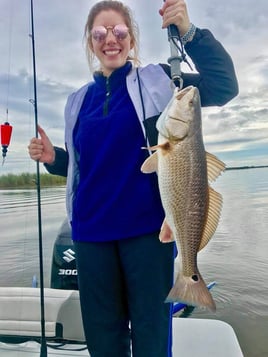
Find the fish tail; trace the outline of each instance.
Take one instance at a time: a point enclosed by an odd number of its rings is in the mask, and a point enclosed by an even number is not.
[[[182,302],[188,305],[192,306],[196,306],[205,307],[214,312],[216,311],[216,306],[211,294],[208,289],[204,281],[199,273],[192,276],[193,277],[189,277],[183,276],[180,272],[174,285],[170,291],[166,299],[166,302]]]

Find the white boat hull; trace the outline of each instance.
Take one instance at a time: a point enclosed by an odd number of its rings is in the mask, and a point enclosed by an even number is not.
[[[186,357],[243,357],[242,352],[233,328],[228,324],[222,321],[207,319],[179,318],[173,318],[173,357],[181,356]],[[46,325],[46,337],[52,339],[56,337],[71,341],[77,341],[82,344],[73,344],[69,343],[57,350],[58,343],[47,342],[47,357],[74,356],[90,356],[83,343],[84,337],[80,313],[79,294],[77,290],[64,290],[47,288],[44,290]],[[40,290],[36,288],[0,288],[0,341],[2,336],[25,337],[40,337],[41,333],[40,312]],[[12,343],[0,342],[0,356],[3,357],[33,357],[40,356],[40,344],[31,340],[21,343]]]

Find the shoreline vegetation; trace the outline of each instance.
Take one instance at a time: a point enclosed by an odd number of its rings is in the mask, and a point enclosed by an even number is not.
[[[32,188],[36,188],[36,184],[37,180],[36,174],[30,173],[22,173],[20,174],[10,174],[0,175],[0,190],[3,189]],[[40,173],[40,184],[41,188],[49,187],[64,186],[66,185],[66,178],[61,176],[54,175],[47,173]],[[262,165],[260,166],[251,166],[231,167],[227,167],[226,170],[239,170],[246,169],[267,168],[268,165]]]
[[[28,173],[22,173],[17,175],[13,174],[7,174],[0,176],[0,189],[15,189],[20,188],[27,189],[36,188],[37,178],[36,174]],[[43,188],[47,187],[66,186],[66,177],[59,176],[46,173],[41,173],[40,176],[40,187]]]
[[[248,169],[263,168],[267,168],[268,166],[268,165],[260,165],[258,166],[249,166],[233,167],[227,167],[226,170],[235,170]]]

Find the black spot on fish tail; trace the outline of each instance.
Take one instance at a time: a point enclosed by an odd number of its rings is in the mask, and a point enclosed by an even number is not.
[[[191,276],[184,276],[183,274],[179,273],[176,280],[174,285],[170,291],[165,301],[168,302],[182,302],[188,305],[193,306],[199,306],[208,308],[212,311],[216,311],[216,306],[212,296],[207,287],[204,281],[199,273],[194,274]]]

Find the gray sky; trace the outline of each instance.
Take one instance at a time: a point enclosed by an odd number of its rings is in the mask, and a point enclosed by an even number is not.
[[[268,164],[268,35],[267,27],[268,19],[268,0],[229,0],[225,1],[209,0],[187,0],[188,10],[191,21],[200,28],[208,28],[224,46],[233,58],[239,82],[240,95],[223,107],[207,108],[203,110],[203,130],[206,149],[219,157],[229,166],[254,165]],[[92,78],[88,68],[83,43],[83,32],[89,8],[97,1],[83,0],[34,0],[34,16],[37,76],[38,82],[37,90],[38,98],[38,120],[55,145],[63,146],[63,132],[64,124],[63,113],[67,95]],[[9,121],[13,127],[13,133],[5,164],[0,167],[0,175],[8,173],[34,172],[36,165],[28,158],[27,148],[30,138],[34,136],[35,130],[33,106],[29,103],[29,99],[33,98],[32,57],[30,34],[30,0],[0,0],[0,123],[6,122],[6,107],[9,111]],[[143,65],[150,63],[165,63],[170,54],[166,30],[161,30],[161,16],[157,13],[163,2],[159,0],[126,0],[125,3],[131,7],[140,29],[140,56]],[[182,65],[183,71],[189,71],[188,66]]]

